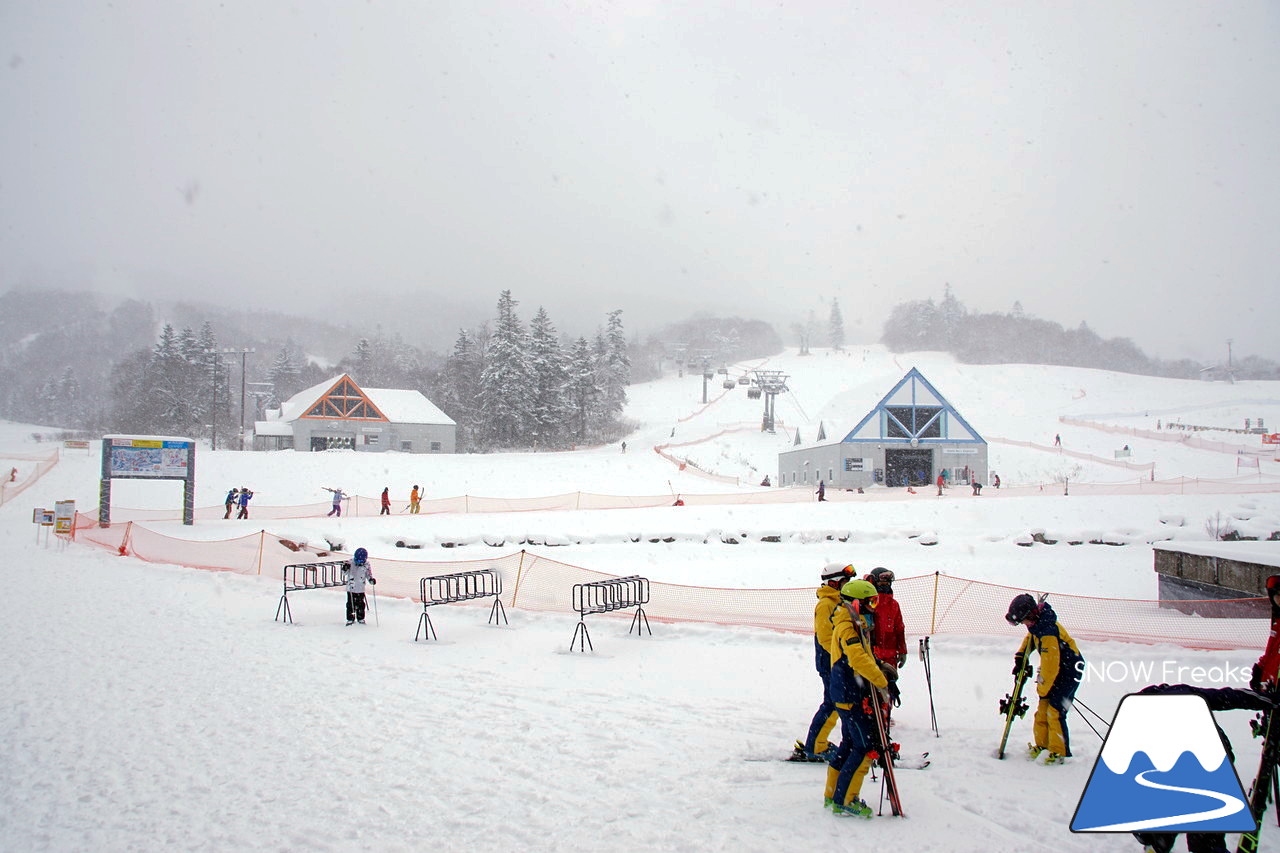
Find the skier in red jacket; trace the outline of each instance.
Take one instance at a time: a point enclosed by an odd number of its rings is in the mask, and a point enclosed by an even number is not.
[[[899,668],[904,665],[907,657],[904,624],[900,607],[893,595],[892,585],[895,579],[894,573],[886,567],[876,567],[864,578],[876,586],[878,594],[878,604],[876,608],[872,637],[872,649],[877,660]]]
[[[1257,692],[1268,696],[1276,692],[1280,677],[1280,575],[1273,575],[1266,580],[1266,588],[1270,602],[1271,616],[1271,626],[1269,638],[1263,654],[1259,660],[1253,667],[1250,687]]]

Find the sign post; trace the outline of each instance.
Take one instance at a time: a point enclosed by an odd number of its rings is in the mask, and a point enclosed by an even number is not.
[[[63,500],[55,503],[54,524],[54,533],[59,536],[73,539],[75,531],[75,519],[76,513],[74,500]]]
[[[189,438],[146,436],[103,436],[102,447],[99,516],[99,527],[109,527],[110,521],[111,483],[113,479],[183,480],[183,525],[194,524],[195,442]]]

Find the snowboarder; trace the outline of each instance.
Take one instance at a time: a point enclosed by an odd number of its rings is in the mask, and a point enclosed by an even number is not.
[[[239,489],[235,487],[226,494],[225,505],[225,510],[224,519],[230,519],[232,513],[236,506],[239,493]]]
[[[839,718],[829,693],[829,680],[832,666],[829,648],[831,640],[833,615],[841,603],[839,590],[853,575],[853,565],[835,562],[825,565],[820,573],[821,584],[816,591],[817,600],[813,616],[815,665],[823,686],[822,701],[812,720],[804,742],[796,742],[791,760],[818,761],[830,761],[835,756],[835,749],[827,739]]]
[[[892,668],[876,662],[862,639],[868,629],[865,614],[874,609],[877,592],[869,581],[854,579],[844,584],[840,591],[842,602],[834,611],[831,645],[832,670],[829,682],[830,696],[841,721],[841,743],[829,764],[824,803],[837,815],[870,818],[874,812],[858,795],[872,760],[869,754],[876,745],[869,702],[877,699],[871,695],[871,687],[885,689],[891,677]]]
[[[410,505],[409,510],[410,514],[420,514],[420,503],[421,495],[418,484],[415,484],[412,489],[410,495]]]
[[[1047,602],[1038,603],[1032,595],[1022,593],[1012,599],[1005,618],[1012,625],[1023,624],[1029,631],[1015,655],[1013,672],[1015,676],[1024,665],[1027,657],[1032,650],[1040,652],[1040,666],[1036,681],[1039,700],[1034,718],[1034,742],[1028,745],[1028,757],[1034,760],[1044,755],[1042,763],[1049,765],[1064,763],[1071,754],[1066,716],[1083,674],[1083,658],[1075,642],[1057,619],[1056,613]]]
[[[384,487],[380,500],[380,515],[390,515],[390,506],[389,487]]]
[[[1141,689],[1138,694],[1173,695],[1197,695],[1203,698],[1212,713],[1230,710],[1243,710],[1266,711],[1274,706],[1272,700],[1251,691],[1233,688],[1202,688],[1184,684],[1162,684]],[[1223,853],[1227,850],[1223,833],[1203,832],[1187,833],[1187,849],[1193,853]],[[1144,850],[1154,853],[1170,853],[1178,835],[1172,833],[1145,832],[1133,832],[1134,837],[1144,845]],[[1229,761],[1234,765],[1235,759],[1232,745],[1215,718],[1214,723]],[[1260,820],[1262,815],[1253,815]]]
[[[342,513],[342,501],[348,496],[340,489],[334,489],[326,487],[321,487],[332,494],[332,508],[326,517],[332,517],[334,516],[341,517]]]
[[[376,585],[376,580],[373,576],[366,548],[360,547],[354,551],[352,562],[344,565],[344,572],[347,576],[346,581],[346,623],[349,627],[354,622],[365,624],[366,601],[365,586],[366,580],[371,585]]]
[[[817,500],[821,502],[825,501],[825,485],[824,481],[820,480],[817,490]]]
[[[1264,651],[1258,662],[1253,665],[1250,683],[1252,689],[1265,695],[1273,695],[1277,693],[1278,679],[1280,675],[1280,575],[1271,575],[1265,583],[1270,602],[1271,620],[1270,634]]]
[[[236,517],[238,519],[249,519],[248,509],[248,505],[254,494],[248,487],[242,487],[237,500],[238,501],[239,511]]]

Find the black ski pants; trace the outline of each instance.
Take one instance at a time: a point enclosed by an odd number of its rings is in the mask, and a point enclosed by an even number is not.
[[[366,607],[366,594],[362,592],[358,593],[348,592],[346,602],[346,616],[348,622],[355,620],[363,621],[365,619]]]

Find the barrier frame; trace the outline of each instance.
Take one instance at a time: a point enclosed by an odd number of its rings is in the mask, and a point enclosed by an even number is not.
[[[287,565],[283,567],[283,593],[277,608],[275,621],[280,621],[283,612],[285,623],[293,624],[291,611],[287,596],[289,592],[345,587],[347,581],[344,576],[350,569],[350,560],[337,561],[313,562]]]
[[[493,569],[482,569],[424,577],[419,580],[420,596],[423,606],[414,640],[416,642],[422,637],[439,640],[427,609],[433,606],[460,602],[493,596],[494,601],[489,614],[488,624],[497,624],[497,618],[501,615],[502,622],[509,625],[504,606],[501,601],[502,587],[501,575]]]
[[[570,646],[570,651],[574,651],[574,644],[578,643],[579,651],[585,652],[587,647],[594,650],[585,621],[585,615],[612,612],[632,607],[637,608],[627,634],[634,629],[637,636],[641,636],[640,628],[641,624],[652,637],[652,631],[643,607],[650,599],[650,583],[648,579],[639,575],[621,577],[573,585],[572,592],[573,608],[580,616]]]

